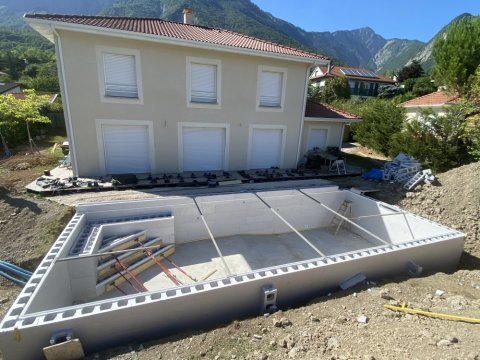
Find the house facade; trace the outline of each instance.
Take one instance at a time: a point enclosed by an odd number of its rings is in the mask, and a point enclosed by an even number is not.
[[[423,110],[428,109],[432,111],[436,114],[441,116],[445,115],[445,111],[446,107],[453,105],[458,98],[459,98],[459,94],[454,94],[448,93],[443,90],[438,90],[438,91],[415,98],[402,103],[398,105],[404,107],[406,111],[406,116],[408,120],[416,119],[421,115]]]
[[[327,79],[334,77],[345,77],[349,83],[351,96],[356,97],[376,97],[378,94],[379,87],[385,85],[391,85],[396,84],[394,80],[385,76],[376,74],[376,73],[370,70],[357,68],[338,66],[317,66],[310,76],[311,83],[315,86],[324,86]]]
[[[153,19],[28,14],[24,17],[27,23],[55,44],[74,174],[85,177],[119,173],[152,174],[189,171],[233,170],[277,167],[282,168],[296,167],[300,157],[308,77],[313,67],[328,65],[329,60],[323,56],[283,46],[229,31]]]

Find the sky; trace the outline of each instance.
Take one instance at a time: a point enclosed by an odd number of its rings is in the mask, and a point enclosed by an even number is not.
[[[425,41],[431,40],[443,26],[447,25],[452,19],[461,14],[467,12],[473,15],[480,15],[480,0],[362,0],[251,0],[263,10],[270,13],[276,17],[289,22],[307,31],[325,31],[350,30],[368,26],[378,34],[387,39],[396,38]]]

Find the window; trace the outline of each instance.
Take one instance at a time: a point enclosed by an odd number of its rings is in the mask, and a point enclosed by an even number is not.
[[[138,98],[138,92],[136,70],[135,59],[135,55],[127,55],[119,54],[105,53],[103,54],[105,77],[105,96],[134,98]]]
[[[260,67],[259,72],[258,99],[258,108],[269,109],[279,109],[283,107],[286,79],[286,69],[273,68],[267,67]]]
[[[103,102],[118,103],[143,104],[140,51],[135,49],[101,46],[97,46],[96,50],[100,100]]]
[[[221,63],[219,60],[199,58],[187,57],[187,106],[192,107],[220,108],[220,91]]]

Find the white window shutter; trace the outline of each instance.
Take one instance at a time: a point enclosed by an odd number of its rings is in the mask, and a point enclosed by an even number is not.
[[[267,107],[280,107],[281,105],[282,94],[283,80],[283,73],[281,72],[262,71],[261,75],[260,88],[260,98],[259,105]]]
[[[107,53],[104,56],[105,82],[105,94],[106,96],[138,98],[138,94],[136,70],[135,57],[134,55],[113,54]]]
[[[190,98],[191,102],[206,103],[217,103],[217,65],[192,63],[191,66],[191,91]]]

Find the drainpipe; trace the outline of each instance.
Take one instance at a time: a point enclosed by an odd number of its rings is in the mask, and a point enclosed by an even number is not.
[[[301,116],[301,122],[300,131],[298,139],[297,153],[296,158],[296,163],[297,167],[298,167],[300,159],[301,143],[303,131],[303,128],[305,120],[305,113],[307,97],[307,94],[309,82],[309,77],[311,69],[315,67],[320,65],[320,63],[313,62],[310,66],[308,66],[306,70],[305,83],[305,88],[303,98],[303,104]],[[328,66],[330,66],[330,62],[328,62]]]
[[[73,127],[71,119],[71,114],[66,80],[65,75],[65,71],[63,57],[63,51],[60,36],[52,24],[51,27],[52,32],[55,36],[55,44],[57,57],[58,67],[59,79],[62,85],[61,87],[63,91],[62,97],[62,101],[64,108],[64,112],[66,119],[66,124],[67,136],[69,143],[69,152],[71,159],[73,174],[74,176],[78,176],[78,165],[76,155],[76,149],[74,141],[73,131]]]

